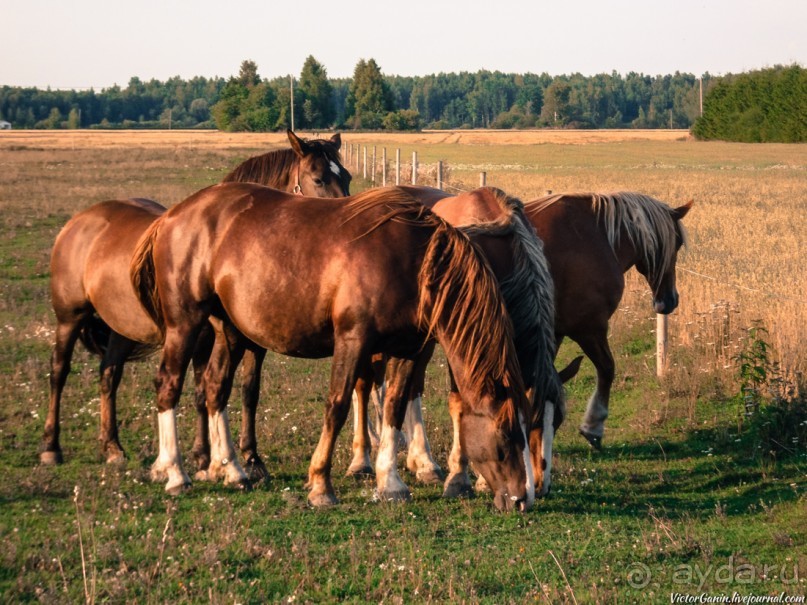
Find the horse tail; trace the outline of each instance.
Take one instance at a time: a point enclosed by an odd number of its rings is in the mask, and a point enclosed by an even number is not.
[[[89,353],[103,357],[107,350],[111,332],[110,328],[99,316],[92,314],[83,321],[81,325],[78,338]]]
[[[419,293],[418,322],[430,337],[441,336],[441,344],[449,355],[462,360],[466,382],[474,392],[495,392],[494,381],[508,389],[512,395],[499,412],[499,425],[504,426],[517,426],[517,406],[527,417],[526,401],[513,340],[513,328],[493,273],[486,259],[466,235],[441,221],[430,240],[418,278]]]
[[[135,291],[142,305],[148,314],[164,335],[165,332],[165,323],[156,282],[155,269],[153,258],[154,246],[162,222],[159,218],[151,224],[138,243],[130,267],[130,277]]]

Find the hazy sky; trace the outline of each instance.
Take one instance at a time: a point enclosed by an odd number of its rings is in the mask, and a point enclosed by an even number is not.
[[[807,66],[807,0],[594,0],[452,1],[430,0],[327,2],[320,0],[247,1],[225,0],[141,0],[123,3],[113,0],[2,0],[0,15],[0,85],[100,89],[117,83],[124,87],[133,75],[145,80],[236,75],[243,59],[255,60],[262,78],[300,73],[305,57],[313,55],[332,77],[350,77],[359,58],[374,58],[385,74],[413,75],[486,69],[521,73],[580,74],[640,72],[651,75],[680,72],[721,74],[796,62]]]

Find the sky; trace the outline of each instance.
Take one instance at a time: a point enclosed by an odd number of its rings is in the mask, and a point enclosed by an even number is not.
[[[807,0],[521,0],[456,1],[430,0],[327,2],[320,0],[183,0],[143,0],[124,2],[113,0],[2,0],[0,14],[0,85],[62,89],[102,89],[117,84],[124,87],[134,75],[142,80],[236,75],[243,60],[255,61],[260,77],[299,76],[305,59],[312,54],[326,69],[330,77],[350,77],[359,59],[375,59],[384,74],[414,76],[445,72],[496,70],[505,72],[591,75],[601,73],[663,75],[677,72],[719,75],[785,64],[807,64]]]

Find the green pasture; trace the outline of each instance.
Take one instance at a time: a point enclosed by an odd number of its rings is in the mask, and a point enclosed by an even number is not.
[[[157,357],[128,366],[120,389],[118,415],[127,464],[107,467],[98,455],[98,362],[78,346],[62,407],[63,466],[41,467],[37,457],[48,399],[49,354],[54,330],[48,294],[48,254],[55,235],[72,213],[103,198],[153,195],[169,205],[219,177],[238,160],[258,151],[246,148],[203,153],[184,150],[138,151],[139,162],[122,152],[11,150],[0,147],[0,160],[14,175],[0,178],[0,600],[7,603],[270,603],[372,602],[561,603],[670,603],[671,594],[806,595],[807,583],[807,450],[801,440],[771,456],[754,420],[738,423],[741,407],[733,391],[703,375],[691,389],[655,379],[653,319],[649,296],[635,295],[646,306],[612,338],[618,368],[603,452],[593,451],[575,431],[596,377],[589,361],[568,387],[569,418],[557,435],[552,493],[526,514],[499,514],[486,493],[469,500],[443,501],[440,486],[421,486],[400,466],[414,498],[407,504],[383,504],[373,500],[373,484],[343,477],[350,460],[351,422],[341,434],[334,460],[335,488],[342,503],[330,510],[308,509],[302,483],[319,434],[330,363],[269,356],[264,367],[258,439],[271,478],[248,493],[235,493],[220,485],[195,483],[191,491],[174,499],[147,478],[158,449],[152,380]],[[536,191],[554,178],[553,167],[564,179],[649,181],[661,170],[722,170],[712,165],[763,166],[779,162],[776,147],[726,146],[720,158],[703,146],[693,159],[691,142],[505,148],[434,146],[421,153],[469,166],[454,172],[472,183],[478,166],[530,165],[529,170],[489,169],[507,179],[537,178]],[[424,403],[429,436],[437,459],[443,464],[450,444],[445,361],[439,354],[430,367]],[[194,411],[184,396],[178,425],[189,471]],[[229,410],[237,439],[241,399],[235,395]],[[579,352],[568,342],[561,350],[559,367]],[[367,185],[356,178],[354,191]]]

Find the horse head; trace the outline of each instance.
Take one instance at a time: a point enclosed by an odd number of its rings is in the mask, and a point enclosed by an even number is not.
[[[505,395],[499,392],[496,396],[483,397],[481,404],[475,411],[464,405],[460,421],[460,436],[463,450],[474,465],[475,470],[484,477],[494,495],[494,504],[498,510],[526,512],[534,502],[533,472],[523,415],[518,411],[521,406],[513,400],[514,391]],[[482,412],[478,409],[494,410],[501,401],[505,401],[498,413]]]
[[[642,258],[637,259],[636,268],[647,280],[653,292],[653,302],[656,313],[663,314],[670,314],[678,307],[679,297],[676,284],[676,263],[679,250],[686,243],[686,233],[681,221],[691,209],[693,202],[691,201],[686,204],[676,208],[667,208],[671,224],[671,229],[666,237],[666,241],[661,241],[663,236],[659,235],[659,241],[652,259]]]
[[[349,188],[352,177],[350,173],[341,163],[339,151],[341,144],[341,138],[339,132],[327,140],[323,139],[306,140],[299,137],[290,130],[287,131],[290,144],[297,157],[296,175],[291,176],[294,182],[294,193],[310,197],[340,197],[349,195]]]

